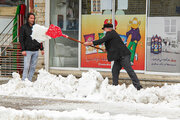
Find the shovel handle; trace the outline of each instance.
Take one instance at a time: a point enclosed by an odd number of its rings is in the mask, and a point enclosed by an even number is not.
[[[80,41],[76,39],[75,39],[63,34],[62,37],[63,37],[67,38],[76,42],[78,42],[82,44],[83,44],[85,43]],[[91,46],[91,47],[102,50],[102,51],[106,51],[103,49],[95,46]]]

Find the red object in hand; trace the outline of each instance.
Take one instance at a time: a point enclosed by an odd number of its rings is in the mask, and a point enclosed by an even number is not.
[[[82,44],[84,43],[80,41],[70,37],[64,34],[62,34],[61,28],[52,24],[49,26],[48,32],[47,30],[46,35],[47,35],[53,38],[61,37],[61,36],[69,39],[80,43]],[[102,49],[100,50],[104,51],[104,49],[98,47],[92,46],[90,47],[93,47],[97,49]]]
[[[46,31],[46,35],[47,35],[53,38],[61,37],[63,35],[60,27],[56,26],[52,24],[51,24],[47,32]]]

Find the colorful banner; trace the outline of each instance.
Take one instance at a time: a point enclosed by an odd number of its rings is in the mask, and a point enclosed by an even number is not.
[[[144,70],[145,58],[145,26],[146,16],[144,15],[135,15],[137,16],[131,15],[123,15],[125,16],[120,15],[116,17],[116,23],[115,21],[116,26],[116,30],[124,42],[130,50],[132,54],[131,57],[131,61],[134,69],[137,70]],[[102,28],[104,23],[109,23],[113,22],[110,15],[83,15],[82,18],[82,42],[88,41],[88,39],[91,41],[101,39],[104,35],[103,30],[100,28]],[[83,45],[81,47],[81,67],[96,68],[111,68],[111,63],[107,61],[107,54],[100,50],[95,50],[88,48]],[[103,44],[98,46],[98,47],[105,48]],[[91,38],[87,38],[87,36],[90,36],[91,34]],[[90,49],[91,50],[90,55],[88,49]]]
[[[180,71],[180,26],[180,18],[178,17],[149,17],[148,20],[148,29],[147,48],[147,71],[160,72],[164,72],[179,73]]]

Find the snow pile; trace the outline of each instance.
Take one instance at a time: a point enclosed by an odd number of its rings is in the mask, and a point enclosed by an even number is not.
[[[146,104],[150,103],[154,104],[161,103],[168,103],[179,104],[180,100],[180,84],[170,85],[166,85],[160,88],[158,87],[153,87],[145,89],[138,91],[131,85],[127,88],[124,84],[120,86],[113,86],[108,84],[108,79],[103,79],[103,78],[99,72],[92,70],[88,72],[84,73],[82,73],[82,77],[80,79],[76,79],[73,75],[69,75],[68,77],[63,77],[60,75],[58,76],[51,74],[44,70],[40,70],[37,79],[37,81],[33,82],[27,81],[29,80],[23,81],[22,81],[18,73],[13,73],[13,79],[12,79],[6,84],[1,85],[0,88],[0,94],[3,95],[16,95],[20,96],[39,97],[63,98],[68,99],[80,99],[91,100],[100,101],[98,100],[104,101],[123,102],[142,103]]]
[[[149,103],[155,104],[160,103],[171,103],[175,102],[178,104],[180,101],[180,84],[170,85],[165,84],[164,86],[160,88],[161,87],[154,87],[143,89],[142,89],[139,91],[138,91],[131,85],[127,88],[123,85],[115,87],[110,85],[103,85],[103,89],[101,91],[103,98],[114,101],[119,101],[132,102],[148,104]]]
[[[33,111],[27,110],[17,110],[9,108],[0,107],[0,120],[21,120],[19,119],[28,120],[133,120],[168,120],[165,118],[150,118],[141,116],[137,116],[133,115],[133,116],[121,114],[113,116],[112,117],[109,113],[105,113],[101,114],[96,112],[92,110],[89,110],[87,111],[83,109],[79,109],[68,112],[69,111],[58,112],[58,111],[40,110],[31,110]]]
[[[45,41],[51,39],[50,37],[45,34],[47,32],[48,28],[45,27],[37,24],[35,24],[34,26],[33,24],[32,32],[32,36],[31,34],[32,39],[35,39],[40,43]]]

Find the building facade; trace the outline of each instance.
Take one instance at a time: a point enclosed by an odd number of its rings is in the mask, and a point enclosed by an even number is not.
[[[36,23],[42,25],[48,26],[52,24],[59,26],[64,34],[83,42],[97,40],[103,37],[104,33],[101,29],[104,23],[110,23],[114,24],[114,28],[118,33],[131,52],[131,61],[136,72],[146,73],[150,72],[152,73],[175,74],[180,75],[180,0],[104,0],[21,0],[21,2],[25,3],[27,7],[27,11],[34,12],[36,16]],[[45,57],[40,55],[38,63],[38,69],[42,68],[45,65],[46,70],[82,70],[95,69],[105,71],[110,71],[113,63],[108,62],[106,58],[106,54],[99,50],[84,46],[78,43],[62,37],[57,38],[44,42],[45,50]],[[13,17],[15,13],[17,3],[19,0],[14,1],[0,1],[0,20],[2,25],[6,25]],[[98,47],[104,48],[104,45],[99,45]]]
[[[41,15],[40,19],[45,18],[45,25],[48,26],[52,24],[59,26],[64,34],[83,42],[97,40],[104,36],[102,29],[101,29],[104,23],[110,23],[114,24],[114,28],[118,33],[131,52],[131,61],[136,72],[144,72],[142,73],[152,72],[176,74],[180,74],[180,0],[168,0],[164,1],[160,0],[45,0],[41,6],[37,0],[34,4],[35,13],[40,16]],[[45,54],[45,69],[66,70],[82,70],[95,69],[105,71],[110,71],[113,63],[108,62],[106,58],[106,54],[99,50],[90,47],[86,47],[78,43],[62,37],[45,41],[46,56]],[[45,9],[45,16],[43,16],[43,12],[44,8],[37,8],[44,5]],[[99,45],[98,47],[104,48],[104,45]]]

